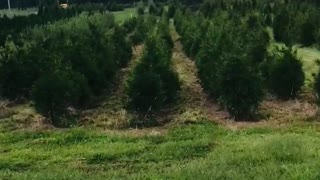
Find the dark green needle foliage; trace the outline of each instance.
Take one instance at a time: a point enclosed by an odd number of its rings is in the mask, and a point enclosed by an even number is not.
[[[180,87],[180,86],[177,74],[172,70],[170,59],[172,58],[168,56],[168,47],[164,41],[158,37],[154,36],[150,36],[146,42],[144,52],[142,57],[139,63],[134,70],[129,79],[127,85],[127,93],[130,99],[130,104],[133,109],[139,112],[144,113],[151,111],[158,110],[168,103],[172,102],[175,98]]]
[[[228,57],[228,59],[224,64],[219,74],[219,88],[221,88],[219,101],[224,105],[230,114],[237,120],[242,120],[248,118],[252,118],[256,113],[263,96],[261,84],[261,78],[255,72],[250,69],[250,65],[245,60],[238,57]]]
[[[316,96],[317,100],[317,104],[320,105],[320,74],[318,71],[318,73],[315,77],[314,89]],[[318,59],[318,66],[320,66],[320,62]]]
[[[89,89],[88,84],[84,76],[78,73],[66,70],[59,70],[54,72],[47,74],[40,78],[34,85],[32,92],[32,97],[35,104],[36,110],[41,113],[47,117],[49,117],[53,125],[58,126],[67,126],[68,124],[63,123],[61,116],[67,115],[67,107],[77,107],[80,103],[85,103],[88,98],[89,94]]]
[[[272,91],[277,96],[282,99],[292,99],[296,98],[299,93],[299,92],[304,84],[305,76],[302,68],[302,64],[300,60],[297,58],[295,53],[293,53],[291,49],[287,49],[289,50],[283,50],[283,56],[275,62],[272,68],[270,75],[270,83]]]

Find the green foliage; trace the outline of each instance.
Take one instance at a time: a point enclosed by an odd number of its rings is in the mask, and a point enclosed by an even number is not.
[[[136,17],[132,17],[134,18],[131,18],[125,21],[122,26],[127,34],[132,33],[135,29],[138,23],[138,19]]]
[[[149,8],[149,14],[156,15],[158,15],[158,10],[156,6],[154,5],[150,5]]]
[[[147,17],[149,18],[144,18],[144,16],[139,16],[138,18],[136,27],[134,32],[130,37],[133,44],[136,45],[140,44],[145,41],[146,37],[147,39],[148,33],[152,30],[152,26],[154,26],[155,22],[154,23],[151,16]]]
[[[283,50],[283,56],[275,62],[271,70],[270,77],[270,85],[273,92],[274,93],[280,98],[285,99],[296,98],[299,93],[299,92],[304,84],[305,76],[302,68],[302,64],[300,60],[296,57],[296,54],[292,53],[290,48],[289,50]]]
[[[266,15],[265,18],[265,24],[268,26],[272,27],[273,23],[273,19],[272,14],[271,15],[270,13]]]
[[[241,59],[237,57],[230,57],[224,64],[219,74],[219,80],[220,96],[219,100],[227,109],[230,114],[235,117],[236,120],[241,120],[245,118],[249,118],[256,113],[258,107],[262,99],[262,95],[261,78],[254,72],[250,68],[250,64]]]
[[[219,36],[219,34],[213,31],[212,26],[210,26],[207,33],[205,38],[202,42],[200,50],[196,58],[196,63],[198,70],[198,74],[202,82],[202,86],[214,97],[219,97],[219,90],[220,90],[218,82],[218,71],[222,65],[222,61],[220,57],[222,52],[218,50],[220,46],[221,48],[221,42],[223,41],[222,36]]]
[[[318,105],[320,105],[320,73],[318,72],[319,73],[315,76],[314,89],[316,96]],[[320,66],[320,62],[318,60],[318,66]]]
[[[275,15],[273,26],[274,34],[274,36],[275,40],[283,42],[287,44],[291,43],[290,42],[289,34],[288,33],[289,29],[290,17],[288,10],[287,11],[284,7],[283,10],[279,12],[280,13]]]
[[[137,10],[137,14],[140,15],[144,15],[145,11],[144,7],[138,7]]]
[[[172,40],[169,28],[169,20],[165,14],[163,14],[163,16],[161,18],[159,23],[158,24],[157,30],[157,34],[160,38],[160,39],[164,40],[166,44],[169,48],[170,49],[172,49],[174,45],[173,40]],[[170,51],[171,53],[171,50]]]
[[[177,11],[175,18],[176,29],[182,37],[183,48],[188,56],[195,56],[198,73],[204,88],[211,95],[220,101],[221,105],[226,108],[233,117],[237,120],[249,118],[250,119],[255,115],[262,98],[262,80],[260,76],[261,69],[260,68],[267,55],[267,50],[270,40],[269,34],[264,30],[262,17],[250,13],[243,18],[247,21],[240,21],[236,18],[232,16],[226,16],[224,12],[215,12],[215,15],[209,21],[200,15],[196,16],[189,12],[181,13],[183,12]]]
[[[35,83],[32,92],[32,98],[35,104],[35,107],[37,111],[47,116],[47,117],[51,117],[51,121],[53,125],[58,126],[67,126],[69,122],[64,123],[61,118],[61,115],[65,115],[67,112],[67,108],[71,106],[76,106],[81,103],[85,103],[90,93],[88,83],[83,75],[66,70],[61,70],[59,71],[53,72],[43,76]]]
[[[173,18],[175,15],[176,9],[175,5],[171,4],[170,4],[168,8],[168,12],[167,13],[169,18]]]
[[[125,67],[132,55],[131,43],[129,43],[125,29],[115,24],[113,15],[107,14],[101,14],[97,13],[92,15],[86,14],[82,14],[74,18],[59,21],[49,25],[36,27],[29,30],[22,34],[21,40],[16,42],[8,41],[5,47],[0,49],[0,59],[1,63],[0,70],[1,96],[13,99],[24,97],[29,98],[32,90],[32,98],[38,111],[44,115],[54,120],[59,119],[58,116],[64,116],[67,106],[71,106],[78,107],[82,104],[90,105],[91,97],[99,95],[111,84],[114,75],[121,67]],[[60,123],[54,123],[56,126]]]
[[[115,52],[114,53],[117,64],[121,67],[125,67],[131,58],[132,56],[132,46],[128,39],[126,38],[126,34],[125,29],[117,25],[116,25],[114,29],[113,37],[112,38],[114,42],[113,43],[114,48]]]
[[[1,95],[9,98],[10,99],[15,99],[18,95],[22,95],[22,96],[27,93],[24,90],[25,88],[30,86],[31,85],[28,86],[28,79],[31,78],[29,73],[32,73],[25,67],[25,63],[23,61],[19,61],[17,57],[17,53],[19,50],[13,42],[7,42],[4,48],[0,51],[1,55],[0,56],[1,64],[0,73]]]
[[[246,45],[248,49],[247,51],[250,59],[251,59],[254,64],[259,64],[263,62],[267,56],[268,55],[267,48],[269,45],[270,41],[270,37],[267,31],[262,28],[264,27],[260,27],[260,28],[253,29],[249,29],[247,30],[252,32],[250,32],[250,36],[251,36],[247,45]]]
[[[313,22],[308,21],[304,23],[303,23],[301,27],[301,32],[300,39],[301,37],[300,41],[303,45],[308,46],[309,46],[315,43],[316,41],[315,39],[316,27]]]
[[[181,36],[181,41],[183,45],[183,49],[187,56],[194,57],[196,56],[200,48],[200,46],[202,39],[202,35],[206,33],[207,27],[207,23],[206,21],[198,20],[202,17],[199,17],[199,19],[189,17],[190,19],[183,21],[182,20],[181,28],[183,28],[183,31],[178,30],[180,33],[181,31],[182,38]],[[179,26],[178,29],[180,28]]]
[[[173,101],[176,96],[179,89],[179,82],[177,74],[172,70],[170,61],[171,57],[168,53],[170,48],[165,44],[163,40],[158,37],[152,36],[147,39],[145,46],[145,49],[142,57],[139,63],[134,70],[130,77],[128,81],[127,89],[127,93],[130,98],[130,105],[136,110],[143,113],[152,110],[152,111],[157,110],[161,108],[167,103]]]
[[[295,43],[300,43],[305,46],[309,46],[316,43],[317,30],[320,26],[319,15],[319,7],[313,5],[308,3],[302,2],[292,2],[285,6],[281,6],[279,3],[279,8],[276,8],[274,21],[273,25],[275,40],[284,42],[285,43],[291,45]]]

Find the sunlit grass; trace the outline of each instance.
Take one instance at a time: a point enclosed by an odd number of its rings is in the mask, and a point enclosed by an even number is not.
[[[10,12],[8,9],[4,9],[0,10],[0,16],[3,17],[1,16],[6,15],[10,18],[14,16],[26,16],[32,14],[37,14],[38,11],[37,8],[28,8],[25,10],[13,9],[12,8]]]
[[[298,57],[302,60],[303,64],[303,68],[306,76],[306,85],[309,87],[313,85],[314,79],[313,75],[317,74],[319,69],[318,65],[317,64],[317,60],[320,60],[320,52],[319,50],[315,48],[311,48],[303,47],[304,48],[299,48],[297,49],[297,53]]]
[[[168,179],[270,179],[317,179],[320,175],[319,171],[320,165],[319,161],[320,155],[320,134],[316,126],[299,127],[275,130],[276,129],[253,129],[237,131],[232,131],[211,123],[200,123],[192,125],[183,125],[170,128],[167,133],[149,134],[135,136],[119,132],[115,133],[79,128],[67,130],[57,130],[12,132],[8,131],[0,134],[0,179],[85,179],[89,177],[93,179],[133,179]]]
[[[115,17],[115,20],[120,23],[121,23],[128,19],[136,16],[137,14],[136,8],[128,8],[123,11],[121,11],[113,12],[113,13]]]

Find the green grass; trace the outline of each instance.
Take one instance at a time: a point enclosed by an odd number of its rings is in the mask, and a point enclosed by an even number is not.
[[[320,52],[319,50],[314,48],[309,48],[306,47],[302,48],[298,48],[297,51],[298,58],[299,56],[303,63],[303,67],[306,77],[306,84],[307,86],[311,86],[313,84],[314,80],[314,79],[313,75],[318,73],[319,69],[318,65],[317,64],[317,60],[320,60]]]
[[[116,22],[117,22],[121,23],[130,18],[133,17],[137,16],[137,13],[136,8],[128,8],[123,11],[113,12],[113,13],[115,17]]]
[[[320,134],[316,126],[297,127],[277,130],[271,129],[254,129],[238,131],[228,130],[211,123],[198,123],[200,124],[178,126],[170,128],[166,133],[158,133],[135,136],[128,131],[114,133],[80,128],[65,130],[54,130],[38,131],[34,130],[14,132],[6,131],[0,133],[0,179],[88,179],[112,179],[234,179],[319,179],[320,157]]]
[[[31,14],[35,14],[37,13],[37,9],[35,8],[29,8],[26,10],[11,9],[11,13],[9,10],[5,9],[0,10],[0,16],[7,15],[8,17],[19,16],[26,16]],[[121,11],[113,12],[113,13],[115,16],[116,21],[120,23],[124,21],[129,18],[133,17],[137,15],[136,8],[128,8],[123,11]]]
[[[294,46],[293,49],[296,50],[297,50],[297,54],[298,58],[302,61],[303,67],[303,69],[305,73],[305,85],[308,89],[312,88],[314,80],[314,75],[316,75],[319,71],[319,67],[317,63],[317,60],[320,60],[320,52],[318,49],[309,47],[302,47]],[[272,42],[268,49],[269,53],[276,52],[276,49],[278,48],[282,49],[281,48],[287,47],[282,43],[280,43]]]
[[[300,47],[296,45],[292,48],[297,51],[297,55],[302,61],[303,65],[303,69],[305,73],[305,84],[307,88],[311,89],[313,84],[314,80],[314,79],[313,75],[318,73],[319,69],[319,68],[316,61],[320,59],[320,50],[312,47]],[[282,48],[286,47],[284,43],[275,42],[272,28],[269,27],[266,29],[269,34],[271,38],[271,44],[268,48],[269,53],[271,53],[275,52],[277,48]]]
[[[38,10],[36,9],[38,8],[29,8],[25,10],[11,9],[11,11],[10,11],[6,9],[4,9],[0,10],[0,16],[3,17],[1,16],[6,15],[10,18],[14,16],[26,16],[32,14],[36,14]]]

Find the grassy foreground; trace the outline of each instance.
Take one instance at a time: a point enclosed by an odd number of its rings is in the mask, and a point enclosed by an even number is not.
[[[266,128],[232,131],[211,123],[198,123],[191,125],[176,126],[169,129],[133,130],[108,132],[84,129],[29,131],[10,132],[4,131],[0,133],[0,179],[88,179],[104,179],[108,178],[123,179],[319,179],[320,157],[320,137],[319,128],[315,125],[309,125],[305,127],[294,127],[276,130]]]

